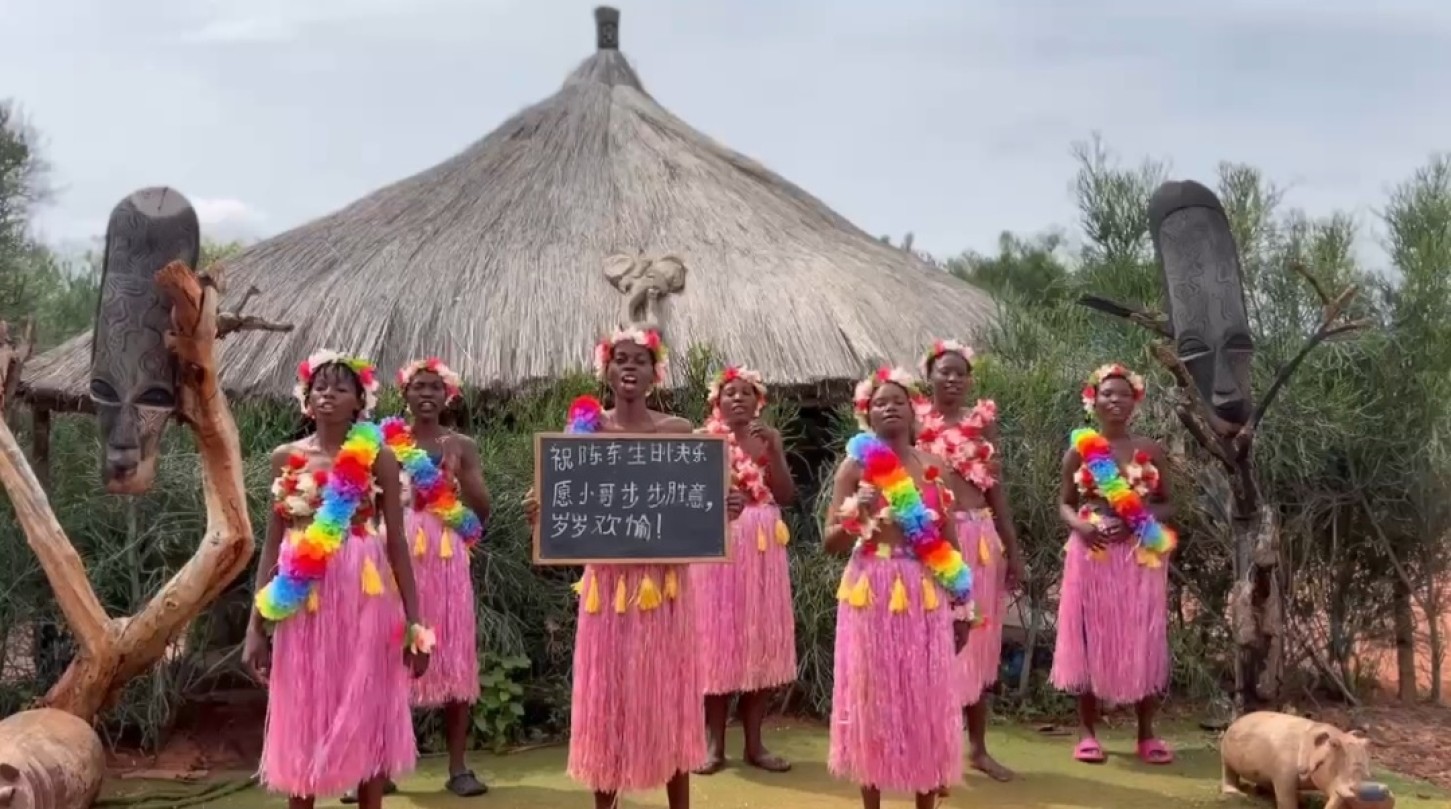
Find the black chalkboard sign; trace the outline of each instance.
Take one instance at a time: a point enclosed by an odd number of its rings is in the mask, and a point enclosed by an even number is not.
[[[533,561],[540,565],[727,562],[730,531],[725,499],[730,485],[729,458],[724,437],[699,434],[598,433],[594,434],[540,433],[535,435],[535,488],[540,510],[533,537]]]

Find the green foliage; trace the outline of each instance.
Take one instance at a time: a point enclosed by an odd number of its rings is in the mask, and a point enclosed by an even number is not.
[[[479,679],[480,695],[473,708],[472,719],[473,738],[477,746],[490,748],[498,753],[520,738],[525,712],[523,678],[528,676],[531,665],[529,658],[519,655],[503,656],[487,651],[482,657]]]

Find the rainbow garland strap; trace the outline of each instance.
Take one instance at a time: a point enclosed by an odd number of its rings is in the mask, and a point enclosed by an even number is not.
[[[292,534],[281,546],[277,573],[257,595],[255,600],[258,611],[267,620],[278,622],[290,617],[300,609],[313,589],[326,573],[328,564],[347,538],[351,521],[365,498],[372,495],[372,468],[383,445],[383,434],[378,425],[371,422],[359,422],[350,429],[335,459],[322,492],[322,501],[311,522],[303,532]]]
[[[399,460],[425,510],[432,514],[462,539],[466,547],[472,548],[482,537],[483,525],[475,513],[460,502],[454,486],[425,450],[418,446],[407,422],[400,417],[391,417],[382,421],[381,430],[385,442]]]
[[[1122,476],[1109,441],[1092,428],[1078,428],[1071,433],[1071,443],[1093,478],[1096,490],[1106,500],[1117,516],[1127,524],[1138,539],[1140,564],[1150,567],[1158,567],[1161,558],[1172,552],[1177,544],[1177,534],[1173,529],[1160,523],[1148,509],[1140,497]]]
[[[591,434],[599,431],[603,421],[603,408],[599,400],[595,396],[585,395],[576,398],[569,408],[566,423],[566,432],[570,433]]]
[[[870,432],[861,432],[849,440],[847,454],[863,468],[863,481],[879,490],[887,501],[893,520],[901,530],[919,561],[927,567],[936,579],[951,595],[954,601],[961,602],[970,598],[972,591],[972,574],[959,551],[942,537],[938,524],[926,506],[915,483],[895,453],[880,439]]]

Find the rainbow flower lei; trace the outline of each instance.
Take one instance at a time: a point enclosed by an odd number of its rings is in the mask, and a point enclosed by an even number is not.
[[[1113,509],[1117,516],[1127,524],[1138,539],[1138,561],[1148,567],[1158,567],[1161,558],[1172,552],[1177,544],[1177,534],[1173,529],[1159,522],[1148,509],[1140,497],[1122,476],[1108,440],[1092,428],[1079,428],[1072,432],[1070,441],[1093,478],[1095,487]]]
[[[566,433],[591,434],[599,431],[603,422],[603,406],[595,396],[583,395],[573,401],[568,411],[566,422]]]
[[[927,508],[917,487],[898,457],[880,438],[869,432],[861,432],[849,440],[847,454],[863,468],[863,480],[880,491],[887,501],[891,516],[906,538],[918,559],[950,594],[955,601],[962,602],[970,598],[972,591],[972,574],[959,551],[944,539],[931,511]]]
[[[384,420],[381,429],[385,443],[394,453],[410,480],[417,497],[423,504],[424,509],[438,517],[443,524],[459,536],[467,547],[472,548],[482,537],[483,525],[475,513],[459,501],[454,487],[426,451],[416,444],[411,428],[403,418],[394,416]]]
[[[347,538],[351,521],[365,498],[371,495],[373,465],[383,445],[382,430],[373,422],[360,422],[353,425],[335,459],[322,493],[322,501],[311,522],[303,532],[294,534],[281,546],[278,572],[256,596],[256,608],[265,619],[276,622],[292,616],[303,605],[312,589],[324,576],[329,562]]]

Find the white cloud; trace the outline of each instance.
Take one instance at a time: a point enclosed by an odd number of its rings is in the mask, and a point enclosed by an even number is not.
[[[230,198],[202,198],[191,199],[202,227],[227,225],[255,227],[267,220],[265,214],[241,200]]]

